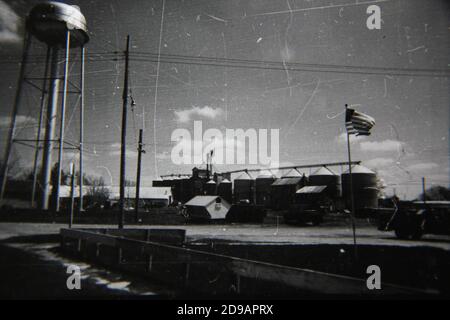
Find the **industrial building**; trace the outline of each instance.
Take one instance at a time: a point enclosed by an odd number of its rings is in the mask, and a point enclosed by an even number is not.
[[[157,208],[166,207],[172,204],[173,197],[172,192],[170,187],[144,187],[140,187],[140,201],[139,208]],[[100,205],[106,205],[112,207],[118,203],[120,199],[120,188],[117,186],[110,187],[109,185],[104,187],[108,197],[107,203],[103,203]],[[71,197],[71,186],[62,185],[60,191],[61,202],[63,207],[69,204]],[[134,206],[136,191],[136,187],[128,186],[125,189],[125,198],[126,202],[130,207]],[[83,196],[89,196],[91,189],[89,186],[83,189]],[[79,188],[74,188],[74,198],[77,202],[79,198]]]
[[[316,169],[309,176],[293,167],[278,179],[270,170],[244,170],[225,173],[213,173],[208,170],[194,168],[191,175],[172,175],[153,181],[153,186],[163,186],[172,190],[173,198],[176,203],[192,204],[191,200],[200,196],[219,197],[229,204],[235,206],[250,206],[246,210],[252,211],[250,207],[255,207],[283,212],[296,210],[307,207],[311,210],[322,209],[328,212],[341,212],[345,209],[351,209],[349,177],[348,170],[340,175],[334,172],[327,165],[319,166],[315,165]],[[376,208],[378,204],[377,176],[373,171],[360,165],[355,165],[352,170],[353,182],[353,190],[355,198],[355,209],[357,213],[369,208]],[[230,176],[234,173],[239,173],[235,179],[231,181]],[[198,202],[198,199],[213,199],[211,198],[198,198],[194,203]],[[250,174],[250,171],[256,171],[255,175]]]

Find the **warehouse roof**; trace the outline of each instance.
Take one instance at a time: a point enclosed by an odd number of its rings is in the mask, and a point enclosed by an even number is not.
[[[61,185],[60,188],[60,197],[63,198],[70,198],[71,196],[71,186],[63,185]],[[79,197],[79,188],[77,185],[74,190],[74,196],[75,198]],[[84,186],[83,189],[83,195],[86,196],[90,188],[89,186]]]
[[[171,187],[140,187],[140,199],[169,199],[170,196],[172,196]],[[120,187],[115,186],[106,188],[110,191],[110,199],[120,199]],[[125,189],[125,198],[135,198],[136,191],[136,187],[130,187],[126,186]]]
[[[169,187],[150,187],[140,186],[140,199],[169,199],[172,195],[171,188]],[[116,186],[111,187],[109,186],[103,186],[109,193],[109,198],[112,200],[116,200],[120,198],[120,187]],[[60,198],[70,198],[71,186],[62,185],[60,188]],[[136,187],[130,187],[126,186],[125,189],[125,198],[135,198],[136,191]],[[86,196],[90,191],[92,187],[87,185],[85,185],[83,189],[83,195]],[[79,197],[79,188],[77,185],[74,190],[74,197]]]
[[[307,186],[300,189],[295,193],[300,194],[311,194],[320,193],[324,191],[327,187],[328,186]]]
[[[199,206],[204,207],[209,205],[213,202],[215,202],[217,198],[221,198],[218,196],[197,196],[193,198],[184,205],[189,206]]]

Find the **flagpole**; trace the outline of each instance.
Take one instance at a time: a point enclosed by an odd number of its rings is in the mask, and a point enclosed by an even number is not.
[[[346,129],[347,136],[348,158],[349,162],[348,163],[349,168],[350,186],[351,211],[352,227],[353,235],[354,251],[355,261],[359,260],[358,259],[358,255],[356,237],[355,213],[354,201],[353,186],[352,168],[351,166],[352,162],[351,157],[350,136],[350,135],[347,128]],[[348,105],[348,104],[345,105],[347,115]]]

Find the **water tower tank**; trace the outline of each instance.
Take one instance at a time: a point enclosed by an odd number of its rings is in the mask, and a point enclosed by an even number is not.
[[[64,47],[66,40],[66,34],[69,29],[71,34],[71,39],[70,43],[72,48],[84,46],[89,40],[86,20],[79,7],[77,6],[67,4],[58,2],[49,1],[40,3],[33,7],[29,14],[27,21],[27,28],[30,33],[41,41],[46,43],[50,46],[54,47],[55,46]]]
[[[234,200],[237,204],[240,200],[248,200],[253,203],[253,195],[254,191],[255,181],[247,172],[243,172],[239,177],[234,180]]]
[[[327,168],[323,167],[312,173],[309,177],[309,181],[308,185],[313,186],[327,186],[325,192],[330,198],[335,199],[340,196],[340,177]]]
[[[367,168],[360,165],[352,166],[353,190],[355,209],[357,211],[366,208],[374,208],[378,207],[378,200],[377,177],[376,173]],[[348,171],[342,174],[342,194],[348,209],[351,205],[350,188],[350,175]]]

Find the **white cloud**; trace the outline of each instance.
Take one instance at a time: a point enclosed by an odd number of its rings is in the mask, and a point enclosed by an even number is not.
[[[19,17],[13,10],[10,6],[3,1],[0,0],[0,42],[19,42],[22,38],[18,35],[19,23]]]
[[[351,135],[350,141],[352,145],[353,144],[360,143],[360,142],[365,140],[366,138],[366,136],[359,136]],[[346,131],[338,136],[337,137],[337,142],[341,144],[346,144],[347,142],[347,136]]]
[[[402,147],[403,143],[399,141],[393,140],[387,139],[389,140],[370,142],[372,141],[364,141],[360,143],[360,147],[362,151],[367,151],[372,152],[370,151],[386,152],[397,151]]]
[[[27,116],[22,115],[18,115],[16,118],[16,125],[19,126],[26,124],[33,124],[37,123],[37,120],[34,118]],[[0,117],[0,128],[4,127],[8,127],[10,126],[11,118],[10,116],[2,116],[4,117]],[[1,11],[1,7],[0,9]]]
[[[409,171],[424,171],[434,169],[439,167],[439,165],[435,163],[431,162],[427,162],[429,163],[420,163],[408,166],[407,169]]]
[[[111,151],[108,153],[112,156],[121,156],[121,144],[119,143],[115,143],[111,144]],[[126,157],[129,158],[137,158],[138,154],[138,152],[133,148],[129,146],[126,149]]]
[[[207,106],[202,107],[194,106],[192,108],[174,112],[176,117],[176,121],[181,123],[185,123],[191,121],[192,117],[197,116],[207,118],[214,119],[219,116],[225,112],[220,108],[214,108]]]
[[[367,136],[359,136],[351,135],[350,141],[352,145],[358,145],[362,151],[371,152],[390,152],[397,151],[403,147],[403,142],[398,141],[389,139],[381,141],[367,141]],[[337,136],[337,142],[341,144],[347,143],[347,136],[345,132]]]
[[[375,169],[386,167],[395,163],[394,159],[388,158],[375,158],[370,160],[369,160],[364,163],[367,167]]]

